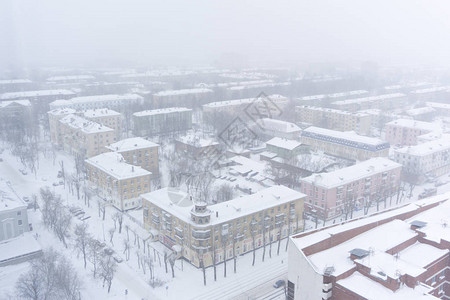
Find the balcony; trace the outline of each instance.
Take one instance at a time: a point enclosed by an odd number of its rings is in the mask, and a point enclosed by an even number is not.
[[[211,230],[192,230],[192,237],[197,240],[202,240],[209,239],[211,236]]]

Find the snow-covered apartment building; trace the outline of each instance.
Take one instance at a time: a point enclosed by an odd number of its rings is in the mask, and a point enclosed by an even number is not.
[[[196,88],[192,89],[172,90],[161,91],[152,95],[155,108],[156,107],[162,108],[165,107],[181,106],[192,107],[197,107],[207,102],[213,97],[214,91],[210,89],[202,88]]]
[[[143,215],[145,228],[151,231],[153,236],[197,267],[201,266],[202,261],[205,267],[213,265],[213,258],[218,263],[232,258],[272,242],[276,242],[279,235],[283,238],[302,229],[303,224],[302,219],[304,194],[290,189],[284,186],[272,186],[251,195],[243,196],[227,201],[212,205],[193,201],[191,196],[184,192],[174,188],[165,188],[142,195],[144,211]]]
[[[405,174],[405,178],[413,182],[422,182],[429,176],[440,176],[450,171],[450,135],[444,134],[443,133],[442,138],[413,146],[409,146],[394,150],[394,160],[403,165],[403,171]]]
[[[450,244],[447,221],[450,209],[449,193],[411,203],[396,209],[310,232],[298,234],[291,237],[288,253],[288,267],[287,300],[314,300],[318,299],[329,300],[364,300],[368,299],[393,300],[415,300],[448,299],[450,295],[450,266],[449,262]]]
[[[430,107],[436,110],[436,114],[446,116],[450,115],[450,105],[449,103],[433,102],[426,102],[427,107]]]
[[[273,111],[268,111],[268,109],[272,110],[276,109],[272,104],[276,105],[279,109],[283,110],[285,106],[289,103],[289,98],[280,95],[274,94],[266,97],[254,98],[247,98],[214,102],[209,103],[202,106],[203,113],[205,119],[213,122],[215,117],[219,114],[226,113],[235,116],[235,115],[243,113],[245,109],[251,105],[260,113],[259,118],[264,117],[270,117],[277,113]],[[266,102],[270,101],[271,103]]]
[[[438,132],[442,131],[439,125],[432,123],[420,121],[409,119],[398,119],[385,124],[385,140],[389,142],[392,145],[402,145],[400,146],[417,145],[417,138],[422,135],[432,132]]]
[[[175,149],[178,153],[187,155],[189,157],[200,160],[200,159],[216,155],[219,153],[219,144],[216,140],[212,138],[204,137],[193,134],[187,134],[189,135],[180,136],[175,139]]]
[[[57,143],[62,142],[62,146],[65,152],[83,157],[90,157],[107,151],[105,147],[106,146],[117,141],[116,131],[113,129],[98,123],[86,119],[74,114],[69,114],[58,120],[59,124],[54,128],[58,130],[56,134],[51,133],[51,137],[56,137]]]
[[[329,219],[339,217],[348,210],[353,211],[354,207],[362,207],[370,201],[374,201],[378,197],[385,197],[396,192],[400,183],[401,165],[386,158],[376,157],[359,163],[355,165],[327,173],[314,174],[308,177],[300,179],[301,187],[301,192],[307,195],[305,202],[305,213],[317,216],[322,219]]]
[[[439,86],[435,87],[430,87],[419,89],[413,91],[412,90],[410,94],[413,99],[413,100],[425,102],[426,101],[442,101],[442,100],[446,101],[448,98],[449,94],[450,86]]]
[[[143,104],[144,98],[136,94],[131,94],[117,95],[111,94],[109,95],[103,95],[87,96],[77,97],[66,100],[57,100],[50,103],[50,109],[65,108],[72,108],[78,110],[97,109],[101,109],[105,108],[114,109],[120,110],[126,107],[136,104]]]
[[[70,90],[60,89],[53,90],[41,90],[31,91],[17,92],[5,93],[0,95],[0,101],[23,100],[28,100],[32,103],[33,107],[37,108],[37,112],[47,112],[49,107],[50,102],[59,99],[68,99],[76,96],[76,94]]]
[[[359,98],[367,95],[370,93],[366,90],[355,90],[351,91],[341,92],[329,94],[323,94],[304,96],[296,99],[296,104],[307,105],[311,105],[320,106],[327,105],[333,102],[346,99]]]
[[[118,112],[111,109],[105,108],[99,109],[90,109],[80,112],[80,115],[87,119],[101,124],[110,128],[114,129],[117,137],[121,137],[122,127],[122,115]]]
[[[288,160],[298,155],[299,154],[308,152],[309,148],[303,144],[298,141],[294,140],[287,139],[283,138],[275,137],[266,142],[266,154],[269,153],[274,154],[278,157]]]
[[[133,133],[137,136],[149,136],[163,134],[167,134],[184,131],[188,130],[192,128],[192,110],[184,107],[172,107],[161,109],[149,110],[137,112],[132,115],[133,121]]]
[[[377,109],[388,110],[402,107],[406,104],[407,98],[406,94],[400,93],[394,93],[390,94],[385,94],[361,98],[342,100],[331,103],[332,106],[338,109],[343,110],[354,112],[361,110],[370,109]]]
[[[7,79],[3,80],[0,80],[0,92],[13,92],[31,90],[33,83],[31,80],[27,79]]]
[[[371,120],[371,116],[368,114],[356,112],[350,112],[334,109],[311,106],[296,106],[295,111],[296,111],[297,121],[310,124],[315,126],[342,131],[354,131],[359,134],[364,135],[370,134]]]
[[[356,160],[366,160],[375,157],[388,157],[390,145],[386,142],[376,138],[361,136],[354,133],[347,132],[343,132],[311,126],[303,130],[301,138],[302,143],[309,146],[313,150],[319,150],[331,155]]]
[[[109,151],[116,152],[122,155],[125,161],[136,166],[139,166],[146,170],[151,172],[152,177],[157,177],[159,174],[159,157],[158,153],[159,149],[159,145],[150,141],[144,139],[140,137],[130,138],[121,140],[106,147]]]
[[[121,154],[114,152],[108,152],[90,158],[86,160],[86,168],[89,186],[97,191],[98,195],[104,198],[117,208],[123,211],[135,208],[140,206],[142,202],[139,196],[150,191],[150,179],[152,173],[140,167],[127,163]]]
[[[301,128],[295,124],[290,122],[269,118],[264,118],[256,120],[256,124],[252,125],[252,130],[260,137],[265,137],[269,138],[276,137],[288,139],[299,139],[301,132]]]
[[[16,126],[20,123],[21,124],[25,124],[30,121],[31,115],[31,104],[29,100],[14,100],[10,101],[4,101],[0,102],[0,127],[7,128],[12,126]]]

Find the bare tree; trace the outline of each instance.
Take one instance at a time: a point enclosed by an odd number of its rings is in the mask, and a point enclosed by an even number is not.
[[[93,267],[93,275],[94,279],[96,277],[101,258],[103,257],[103,253],[102,252],[103,248],[100,242],[94,238],[90,238],[88,242],[88,249],[87,256],[88,260],[92,263]]]
[[[123,254],[125,254],[125,257],[127,261],[129,260],[130,256],[130,245],[129,240],[125,239],[123,239],[123,248],[124,246]]]
[[[117,270],[117,264],[114,259],[110,256],[109,255],[100,260],[100,266],[99,264],[100,270],[99,275],[103,280],[103,286],[104,286],[106,282],[107,285],[109,294],[114,276]]]
[[[110,242],[114,247],[113,239],[115,232],[115,228],[110,228],[108,231],[108,233],[110,238]]]
[[[81,224],[77,224],[74,232],[76,237],[75,240],[75,247],[78,251],[82,253],[84,262],[84,268],[86,268],[87,262],[88,243],[91,238],[90,234],[88,232],[88,227],[87,223],[83,223]]]
[[[249,227],[252,240],[252,252],[253,254],[252,265],[253,267],[255,263],[256,253],[256,242],[255,242],[257,231],[258,233],[257,222],[254,217],[253,217],[250,223],[250,225]]]

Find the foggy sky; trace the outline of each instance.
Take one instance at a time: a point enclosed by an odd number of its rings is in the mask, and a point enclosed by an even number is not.
[[[210,1],[88,0],[67,1],[63,0],[0,0],[0,65],[85,65],[111,61],[137,63],[152,65],[175,65],[212,64],[227,53],[234,53],[256,63],[272,63],[353,62],[370,60],[384,65],[423,64],[450,66],[450,1],[372,0],[245,1]]]

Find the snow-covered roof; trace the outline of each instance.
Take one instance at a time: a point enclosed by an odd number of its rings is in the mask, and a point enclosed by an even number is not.
[[[399,149],[396,149],[395,152],[405,154],[416,156],[424,156],[439,152],[441,151],[450,150],[450,140],[446,134],[443,138],[426,142],[418,145],[404,147]]]
[[[294,201],[304,197],[304,194],[280,185],[266,188],[251,195],[245,195],[231,200],[208,206],[208,208],[211,212],[211,216],[210,223],[195,225],[199,227],[220,224],[244,216],[253,214],[259,211]],[[187,194],[179,191],[174,194],[167,187],[159,190],[141,195],[142,198],[151,202],[166,211],[187,223],[192,223],[190,213],[193,206],[192,202],[186,198]],[[176,203],[181,201],[181,205]]]
[[[193,110],[188,108],[182,107],[169,107],[171,108],[166,108],[150,110],[141,111],[139,112],[133,113],[133,115],[139,117],[152,115],[167,114],[179,112],[188,112]]]
[[[403,250],[398,253],[397,257],[402,260],[410,262],[410,264],[413,264],[422,268],[426,267],[433,262],[447,254],[450,251],[447,249],[440,249],[424,243],[416,242],[416,243]]]
[[[29,100],[14,100],[10,101],[1,101],[0,104],[0,108],[3,108],[8,106],[12,104],[17,104],[23,106],[27,106],[27,107],[31,106],[31,104]]]
[[[126,74],[119,77],[126,78],[137,78],[154,77],[175,76],[182,76],[195,74],[195,72],[188,70],[184,70],[171,69],[167,70],[154,70],[148,71],[144,73],[136,73]]]
[[[101,124],[86,119],[77,115],[73,114],[70,114],[58,120],[63,124],[65,124],[73,128],[78,129],[85,133],[96,133],[114,131],[114,130]]]
[[[334,138],[326,141],[333,142],[339,142],[333,139],[337,139],[340,141],[344,140],[349,142],[347,146],[353,146],[361,148],[365,145],[377,147],[374,150],[389,148],[389,143],[376,138],[364,136],[359,135],[353,132],[344,132],[338,131],[317,127],[312,126],[307,128],[302,132],[302,136],[304,136],[316,138],[320,138],[320,136]],[[351,143],[357,143],[354,145]],[[373,147],[368,147],[369,149]]]
[[[403,221],[397,219],[369,230],[362,233],[349,240],[335,246],[313,254],[307,257],[318,272],[322,273],[329,266],[333,266],[335,271],[332,275],[337,276],[355,267],[355,265],[353,261],[349,259],[350,254],[349,253],[352,249],[358,248],[370,251],[379,251],[384,252],[418,235],[417,233],[410,229],[410,225]]]
[[[127,94],[119,95],[113,94],[110,94],[106,95],[101,95],[87,96],[71,98],[70,100],[73,104],[82,103],[102,102],[105,101],[130,101],[143,100],[143,97],[136,94]]]
[[[97,109],[91,109],[83,111],[83,113],[84,117],[89,118],[103,117],[110,116],[120,116],[120,113],[116,111],[106,108],[101,108]]]
[[[71,108],[59,108],[48,111],[48,114],[58,116],[62,115],[75,114],[76,112],[76,110]]]
[[[401,164],[392,161],[386,158],[380,157],[375,157],[352,166],[333,171],[334,172],[326,173],[314,174],[308,177],[302,178],[301,181],[305,182],[326,188],[333,188],[376,174],[398,168],[401,168]]]
[[[439,87],[434,87],[422,89],[419,89],[411,92],[411,93],[416,94],[421,94],[437,92],[444,91],[448,91],[450,88],[450,86],[441,86]]]
[[[0,242],[0,264],[5,263],[9,260],[13,260],[15,258],[22,257],[28,254],[39,252],[42,250],[41,246],[33,236],[31,232],[26,232],[12,239],[5,240]]]
[[[430,107],[438,109],[450,109],[450,104],[448,103],[432,102],[426,102],[426,104],[429,108]]]
[[[213,90],[204,88],[193,88],[195,89],[191,89],[171,90],[161,91],[152,95],[156,96],[166,96],[183,95],[196,94],[200,94],[213,93]]]
[[[9,79],[5,80],[0,80],[0,85],[11,84],[17,84],[30,83],[33,81],[26,79]]]
[[[62,95],[66,96],[70,95],[74,96],[76,94],[70,90],[66,90],[60,89],[58,90],[39,90],[35,91],[15,92],[5,93],[0,95],[0,99],[3,100],[30,98],[37,97],[53,96]]]
[[[291,82],[275,82],[271,83],[266,83],[249,85],[237,86],[235,86],[227,88],[229,90],[235,91],[236,90],[242,90],[255,88],[272,87],[283,86],[287,86],[291,85]]]
[[[193,146],[199,147],[214,146],[219,144],[218,142],[211,138],[206,138],[193,134],[190,134],[182,136],[176,138],[176,140],[184,144],[187,144]]]
[[[95,79],[95,77],[91,75],[71,75],[67,76],[55,76],[47,78],[47,81],[61,81],[78,80],[88,80]]]
[[[435,112],[435,109],[431,107],[421,107],[419,108],[411,109],[406,111],[406,114],[410,116],[418,116],[422,114],[430,113]]]
[[[262,101],[258,98],[252,97],[254,98],[248,98],[229,100],[223,101],[213,102],[206,104],[203,105],[203,107],[212,107],[210,108],[216,107],[237,106],[239,106],[245,104],[249,104],[255,101]],[[289,99],[281,95],[275,94],[273,94],[273,95],[266,96],[271,100],[275,102],[284,102],[288,100]]]
[[[138,166],[136,166],[126,163],[122,155],[116,152],[108,152],[90,158],[86,160],[87,163],[98,168],[113,177],[119,180],[127,179],[137,177],[150,175],[152,173]]]
[[[437,300],[438,298],[428,294],[431,290],[431,288],[427,288],[423,286],[418,286],[413,289],[405,285],[403,285],[397,290],[395,292],[379,283],[365,276],[358,272],[356,272],[344,279],[337,281],[337,284],[367,299],[373,300],[376,299],[403,300]]]
[[[354,90],[352,91],[343,92],[328,94],[327,96],[330,98],[339,98],[351,96],[360,95],[364,95],[370,93],[366,90]]]
[[[275,137],[270,140],[266,142],[266,145],[269,145],[274,147],[281,148],[289,150],[293,150],[301,146],[301,142],[299,142],[295,140],[288,139],[277,137]]]
[[[399,119],[386,123],[386,125],[391,126],[406,127],[404,128],[418,129],[432,131],[441,131],[441,127],[438,125],[434,123],[420,121],[409,119]]]
[[[278,120],[270,118],[263,118],[257,120],[258,125],[264,128],[264,129],[286,133],[291,133],[300,132],[301,128],[297,126],[297,125],[293,123],[280,120]]]
[[[402,93],[392,93],[390,94],[386,94],[374,96],[364,97],[360,98],[350,99],[338,101],[333,102],[332,104],[337,105],[342,105],[360,103],[365,102],[380,101],[390,99],[401,98],[406,97],[406,95]]]
[[[135,150],[148,148],[155,147],[159,147],[159,145],[150,141],[143,139],[145,138],[139,137],[134,137],[132,138],[124,139],[105,147],[113,151],[120,152],[118,153],[123,152]]]
[[[26,208],[26,204],[12,192],[11,188],[8,185],[3,179],[0,179],[0,212],[18,208],[22,207]]]
[[[327,95],[321,94],[319,95],[314,95],[306,96],[298,98],[296,99],[299,101],[304,101],[319,100],[324,99],[328,96]]]
[[[304,105],[302,106],[298,106],[296,107],[317,111],[329,112],[332,113],[344,115],[349,115],[356,116],[360,117],[369,116],[368,114],[360,112],[350,112],[342,110],[327,108],[314,106]]]

